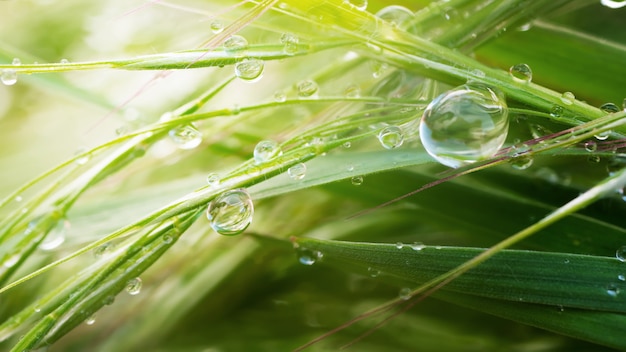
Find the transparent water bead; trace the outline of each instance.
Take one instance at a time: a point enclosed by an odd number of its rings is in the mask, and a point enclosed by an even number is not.
[[[530,82],[532,79],[532,71],[530,67],[526,64],[522,63],[523,64],[518,64],[510,67],[509,72],[512,78],[513,78],[517,81],[522,82]]]
[[[14,58],[12,61],[12,65],[14,66],[18,66],[21,65],[21,60],[18,58]]]
[[[355,9],[362,11],[366,10],[368,5],[368,1],[366,0],[348,0],[347,2],[351,4]]]
[[[224,30],[224,26],[222,22],[220,20],[214,19],[214,20],[210,22],[209,26],[211,31],[215,34],[219,34],[220,33]]]
[[[239,35],[233,35],[225,40],[223,45],[225,52],[232,56],[239,57],[245,56],[247,50],[249,45],[247,40],[243,37]]]
[[[349,84],[344,91],[344,95],[348,98],[357,98],[361,96],[361,91],[360,87],[356,84]]]
[[[125,288],[126,292],[131,295],[136,295],[140,293],[142,286],[142,281],[141,279],[137,277],[128,281]]]
[[[411,244],[411,248],[416,251],[420,251],[426,247],[423,243],[419,242],[413,242],[415,243]]]
[[[69,221],[62,219],[57,222],[57,223],[53,229],[47,234],[43,241],[39,244],[39,248],[45,251],[49,251],[53,250],[57,248],[64,243],[66,236],[67,230],[70,225]]]
[[[624,262],[626,262],[626,246],[622,246],[616,250],[616,257],[619,261]]]
[[[619,112],[621,111],[619,107],[615,104],[611,103],[606,103],[601,106],[600,107],[601,110],[607,113],[614,113]]]
[[[509,122],[507,105],[502,94],[494,89],[480,84],[471,83],[460,86],[438,96],[427,106],[422,117],[419,130],[421,142],[428,153],[439,162],[444,165],[455,168],[491,157],[501,148],[505,141],[508,131]]]
[[[524,155],[517,156],[509,160],[510,165],[515,169],[518,170],[525,170],[531,167],[534,162],[534,159],[531,154],[522,154]]]
[[[299,163],[289,168],[287,172],[290,178],[294,180],[300,180],[304,178],[306,173],[306,165],[303,163]]]
[[[283,33],[281,36],[280,41],[282,45],[283,43],[283,52],[288,55],[295,55],[298,51],[299,37],[292,33]]]
[[[254,206],[251,197],[245,189],[234,189],[221,194],[211,201],[207,209],[207,217],[212,228],[219,234],[230,236],[240,234],[249,226],[252,221],[254,210]]]
[[[608,295],[612,297],[616,297],[619,295],[620,291],[620,289],[614,284],[609,284],[607,287],[606,291]]]
[[[298,260],[301,264],[306,265],[312,265],[314,264],[323,257],[323,256],[322,252],[314,250],[310,250],[305,248],[297,248],[296,250],[297,252]]]
[[[245,59],[235,64],[234,68],[235,74],[237,77],[245,81],[251,82],[255,82],[259,80],[262,76],[264,68],[264,61],[257,59]]]
[[[597,142],[593,140],[589,140],[584,143],[584,147],[586,151],[590,152],[594,152],[596,151],[598,147]]]
[[[296,84],[296,89],[299,97],[310,97],[314,95],[318,92],[318,86],[316,82],[312,80],[304,80],[302,81],[301,81]]]
[[[253,157],[256,164],[261,164],[269,161],[276,157],[282,155],[282,151],[277,143],[273,141],[269,140],[265,140],[260,142],[256,145],[253,153]]]
[[[394,149],[399,147],[403,144],[404,140],[404,136],[401,129],[397,126],[387,126],[380,131],[378,135],[378,139],[381,145],[386,149]]]
[[[92,315],[88,317],[85,321],[85,324],[88,325],[93,325],[95,323],[96,319],[96,316],[97,315],[93,314]]]
[[[13,69],[3,69],[0,74],[0,81],[5,85],[9,86],[14,85],[17,81],[17,71]]]
[[[572,105],[575,100],[575,96],[573,93],[569,92],[564,92],[561,97],[561,101],[566,105]]]
[[[414,16],[413,12],[407,8],[402,6],[392,5],[383,8],[376,13],[376,16],[385,21],[390,23],[393,26],[399,27],[403,27],[405,23],[408,23]]]
[[[170,138],[177,146],[180,149],[186,150],[193,149],[200,145],[202,141],[202,136],[201,132],[196,129],[193,125],[189,124],[190,125],[183,125],[175,128],[169,131],[168,134]]]
[[[208,185],[213,188],[216,188],[220,183],[220,176],[216,173],[209,173],[207,176],[206,180]]]
[[[363,184],[363,177],[361,176],[355,176],[351,178],[351,181],[352,185],[357,186],[359,186]]]
[[[563,107],[562,107],[558,105],[554,105],[551,109],[550,111],[550,115],[553,117],[561,117],[564,111]]]
[[[412,291],[414,291],[410,288],[406,287],[399,290],[399,298],[401,298],[403,300],[409,300],[412,296]]]
[[[626,6],[626,1],[622,0],[623,1],[607,0],[601,0],[601,4],[607,7],[612,9],[616,9],[621,8]]]

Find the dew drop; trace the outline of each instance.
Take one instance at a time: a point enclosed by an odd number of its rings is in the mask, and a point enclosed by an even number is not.
[[[300,97],[310,97],[314,95],[318,92],[318,86],[316,82],[312,80],[305,80],[301,81],[296,84],[296,88],[297,92]]]
[[[584,142],[584,147],[586,151],[590,152],[594,152],[596,151],[598,146],[597,145],[596,141],[592,140],[591,140]]]
[[[361,91],[360,87],[356,84],[349,84],[344,91],[344,95],[348,98],[356,98],[360,97],[361,93]]]
[[[352,185],[357,186],[359,186],[363,184],[363,177],[361,176],[355,176],[351,178],[351,181]]]
[[[616,257],[619,261],[624,262],[626,262],[626,246],[622,246],[616,250]]]
[[[167,244],[171,244],[174,240],[174,238],[170,235],[164,235],[163,240],[164,243]]]
[[[411,248],[416,251],[420,251],[425,248],[425,245],[423,243],[419,242],[413,242],[415,243],[411,244]]]
[[[380,131],[378,135],[378,139],[381,145],[386,149],[394,149],[400,147],[404,141],[404,137],[402,131],[399,127],[395,126],[387,126]]]
[[[517,170],[523,170],[527,169],[532,166],[534,160],[531,154],[523,154],[523,155],[517,156],[510,159],[509,162],[512,167]]]
[[[236,57],[240,57],[245,56],[246,52],[248,48],[248,41],[243,37],[239,35],[233,35],[225,40],[223,45],[226,53],[232,56]]]
[[[85,324],[88,325],[93,325],[95,323],[96,319],[96,316],[97,315],[93,314],[92,315],[88,317],[85,321]]]
[[[596,155],[593,155],[589,156],[587,160],[592,163],[599,163],[601,160],[600,156]]]
[[[136,295],[140,293],[142,286],[142,280],[138,277],[130,280],[126,283],[126,287],[125,288],[126,292],[130,295]]]
[[[458,11],[454,8],[451,7],[447,8],[443,11],[443,15],[444,19],[449,21],[452,20],[453,20],[460,16],[459,15]]]
[[[614,284],[609,284],[607,287],[606,291],[608,295],[612,297],[616,297],[619,295],[620,291],[620,289]]]
[[[3,261],[2,265],[6,268],[10,268],[14,266],[15,266],[20,259],[20,255],[18,254],[14,254]]]
[[[347,149],[351,148],[351,143],[350,141],[346,141],[342,146]]]
[[[609,130],[595,134],[594,137],[598,140],[603,141],[609,138],[611,131]]]
[[[254,210],[252,199],[245,189],[234,189],[223,193],[216,197],[208,206],[206,214],[212,228],[218,233],[222,235],[232,236],[240,234],[249,226],[252,221]]]
[[[569,92],[564,92],[561,97],[561,101],[566,105],[572,105],[575,99],[575,97],[573,93]]]
[[[245,81],[251,82],[255,82],[259,80],[262,76],[264,68],[264,61],[257,59],[249,59],[247,58],[237,63],[234,68],[236,76],[241,79]]]
[[[207,183],[210,187],[215,188],[220,184],[220,176],[216,173],[209,173],[206,178]]]
[[[355,166],[352,164],[348,164],[347,169],[348,172],[353,172],[355,170]]]
[[[276,142],[269,140],[265,140],[260,142],[256,145],[253,153],[253,157],[256,164],[261,164],[269,161],[276,157],[282,155],[282,150]]]
[[[370,267],[368,267],[368,273],[370,277],[376,277],[380,275],[380,270]]]
[[[526,64],[522,63],[523,64],[517,64],[513,66],[510,67],[509,72],[512,78],[519,82],[530,82],[532,79],[532,71],[530,67]]]
[[[451,90],[437,97],[427,106],[422,117],[419,130],[421,142],[428,153],[439,162],[444,165],[455,168],[488,158],[494,155],[504,143],[508,132],[509,123],[507,106],[502,96],[493,89],[483,85],[475,84],[466,84]]]
[[[618,280],[622,281],[626,281],[626,275],[622,274],[619,274],[618,276]]]
[[[276,91],[274,94],[274,100],[277,102],[282,102],[286,101],[287,97],[285,93],[282,91]]]
[[[405,23],[408,23],[414,16],[413,12],[407,8],[402,6],[392,5],[383,8],[376,13],[376,16],[385,21],[396,27],[403,27]]]
[[[60,64],[66,65],[70,63],[68,59],[63,58],[63,59],[60,60]]]
[[[615,104],[611,103],[606,103],[602,105],[601,104],[600,109],[603,111],[607,113],[613,113],[620,112],[620,108]]]
[[[287,172],[290,178],[294,180],[301,180],[305,177],[306,171],[306,165],[303,163],[299,163],[289,168]]]
[[[396,246],[397,249],[402,249],[404,246],[405,245],[401,242],[397,242],[395,246]]]
[[[94,249],[94,257],[97,259],[104,258],[108,256],[112,253],[114,249],[114,245],[112,243],[108,242],[99,246]]]
[[[214,34],[217,34],[221,33],[224,29],[224,27],[223,23],[219,20],[215,19],[211,21],[209,25],[210,29]]]
[[[323,257],[323,254],[319,251],[311,250],[304,248],[297,248],[296,250],[297,252],[298,260],[301,264],[305,265],[309,265],[309,266],[314,264]]]
[[[21,60],[18,58],[14,58],[12,61],[12,65],[15,66],[20,66],[21,64]]]
[[[17,81],[17,71],[13,69],[3,69],[0,74],[0,81],[5,85],[9,86],[14,85]]]
[[[75,152],[76,160],[75,158],[75,163],[79,165],[83,165],[87,163],[90,159],[90,155],[86,153],[89,149],[85,147],[81,147]]]
[[[403,300],[409,300],[412,296],[412,289],[407,287],[400,289],[399,294],[399,298],[401,298]]]
[[[283,44],[283,52],[288,55],[295,55],[298,51],[299,38],[294,34],[292,33],[284,33],[283,35],[282,33],[280,40],[281,44]]]
[[[621,8],[626,6],[626,1],[622,0],[623,1],[607,0],[600,0],[601,4],[607,7],[612,9],[616,9]]]
[[[349,3],[356,9],[360,11],[362,11],[366,10],[368,5],[368,1],[366,0],[348,0]]]
[[[558,105],[554,105],[551,109],[550,114],[553,117],[561,117],[564,111],[562,107]]]
[[[57,223],[54,228],[50,231],[39,245],[39,249],[46,251],[50,251],[55,249],[61,245],[65,241],[67,230],[70,225],[69,221],[65,219],[60,219]]]
[[[171,140],[176,144],[179,149],[187,150],[196,148],[201,144],[202,140],[202,136],[201,132],[196,129],[192,124],[185,125],[179,126],[169,131],[168,134]]]

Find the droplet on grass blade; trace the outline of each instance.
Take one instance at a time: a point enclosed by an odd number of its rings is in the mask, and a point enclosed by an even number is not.
[[[626,246],[622,246],[616,250],[616,257],[619,261],[624,262],[626,262]]]
[[[428,153],[439,162],[444,165],[455,168],[492,157],[503,145],[507,135],[509,123],[507,106],[502,94],[492,88],[479,84],[470,83],[460,86],[438,96],[427,106],[422,117],[419,130],[422,144]]]
[[[283,52],[288,55],[293,55],[297,53],[298,51],[299,38],[294,34],[292,33],[283,33],[281,36],[280,41],[283,45]]]
[[[239,35],[233,35],[225,40],[223,44],[224,49],[226,53],[232,56],[236,57],[240,57],[245,56],[249,45],[247,40],[243,37]]]
[[[94,313],[85,320],[85,324],[88,325],[92,325],[94,324],[96,320],[96,316],[95,313]]]
[[[142,280],[138,277],[128,281],[125,288],[126,292],[131,295],[136,295],[140,293],[142,286]]]
[[[401,298],[403,300],[409,300],[412,296],[412,289],[407,287],[400,289],[399,294],[399,298]]]
[[[569,92],[564,92],[561,97],[561,101],[566,105],[572,105],[575,100],[575,97],[573,93]]]
[[[530,82],[532,79],[532,71],[530,67],[526,64],[522,63],[523,64],[517,64],[513,66],[510,67],[509,72],[512,78],[513,78],[517,81],[522,82]]]
[[[256,164],[261,164],[269,161],[276,157],[282,155],[282,150],[276,142],[269,140],[265,140],[258,143],[255,147],[253,154],[254,159]]]
[[[402,6],[392,5],[383,8],[376,13],[376,16],[385,21],[396,27],[403,27],[403,25],[415,17],[412,11]]]
[[[215,19],[211,21],[209,25],[210,29],[214,34],[218,34],[222,32],[224,30],[224,26],[222,22],[220,20],[216,19]]]
[[[168,134],[171,140],[176,144],[179,149],[187,150],[196,148],[201,144],[202,140],[202,136],[201,132],[196,129],[192,124],[185,125],[179,126],[169,131]]]
[[[264,61],[257,59],[249,59],[247,58],[235,64],[234,68],[236,76],[242,80],[249,82],[255,82],[259,80],[262,76],[264,68]]]
[[[323,254],[319,251],[312,250],[305,248],[296,248],[298,259],[299,262],[304,265],[312,265],[314,264],[323,257]]]
[[[619,287],[616,286],[618,285],[613,284],[609,284],[607,287],[606,291],[608,295],[612,297],[616,297],[619,295],[620,291]]]
[[[220,182],[220,176],[216,173],[209,173],[207,176],[206,181],[207,179],[207,183],[210,187],[214,188],[218,186]]]
[[[400,147],[404,141],[404,137],[402,131],[399,127],[395,126],[387,126],[380,131],[378,135],[378,139],[382,146],[386,149],[394,149]]]
[[[621,8],[626,6],[626,1],[622,0],[623,1],[607,0],[601,0],[601,4],[607,7],[612,9],[616,9]]]
[[[355,176],[351,178],[351,181],[352,185],[357,186],[359,186],[363,184],[363,177],[361,176]]]
[[[603,111],[607,113],[613,113],[620,112],[620,108],[615,104],[611,103],[606,103],[602,105],[601,104],[600,109]]]
[[[316,82],[312,80],[304,80],[302,81],[301,81],[296,84],[296,89],[299,97],[311,97],[315,95],[318,91],[318,86]]]
[[[290,178],[294,180],[301,180],[305,177],[306,171],[306,165],[303,163],[299,163],[289,168],[287,172]]]
[[[591,152],[595,152],[597,149],[597,142],[593,140],[589,140],[584,143],[584,147],[586,151]]]
[[[14,85],[17,81],[18,77],[17,76],[17,71],[13,69],[3,69],[0,73],[0,80],[4,85],[9,86]]]
[[[46,251],[50,251],[55,249],[61,245],[65,241],[67,229],[69,228],[70,224],[66,219],[60,219],[57,223],[53,229],[48,233],[44,239],[39,245],[39,249]]]
[[[15,66],[20,66],[21,64],[21,60],[18,58],[14,58],[12,61],[12,65]]]
[[[254,206],[251,197],[245,189],[236,189],[224,192],[211,201],[207,209],[207,217],[212,228],[218,233],[222,235],[232,236],[240,234],[249,226],[252,221],[254,210]]]
[[[366,10],[368,5],[368,1],[366,0],[347,0],[347,2],[351,4],[354,8],[361,11],[365,11]]]

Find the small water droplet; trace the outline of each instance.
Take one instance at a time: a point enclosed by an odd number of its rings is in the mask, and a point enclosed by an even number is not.
[[[486,86],[477,84],[466,84],[451,90],[438,96],[427,106],[422,117],[419,130],[422,144],[428,153],[439,162],[444,165],[455,168],[491,157],[501,148],[505,141],[508,131],[509,122],[507,105],[501,94]]]
[[[163,236],[163,242],[166,244],[171,244],[174,240],[174,239],[171,235],[167,235],[167,234]]]
[[[616,250],[616,257],[619,261],[624,262],[626,262],[626,246],[622,246]]]
[[[396,244],[396,248],[401,249],[403,248],[404,244],[401,242],[397,242]]]
[[[14,58],[12,61],[12,65],[15,66],[20,66],[21,64],[21,60],[18,58]]]
[[[378,139],[382,146],[386,149],[394,149],[400,147],[404,141],[404,137],[402,131],[399,127],[395,126],[387,126],[380,131],[378,135]]]
[[[5,85],[9,86],[14,85],[17,81],[17,71],[13,69],[3,69],[0,74],[0,81]]]
[[[533,155],[527,154],[526,154],[514,157],[509,160],[510,165],[515,169],[520,170],[524,170],[529,168],[533,164],[534,160],[532,156]]]
[[[554,105],[551,109],[550,114],[553,117],[561,117],[563,113],[564,110],[563,107],[562,107],[558,105]]]
[[[264,68],[264,61],[257,59],[250,59],[246,58],[236,64],[234,68],[236,76],[241,79],[245,81],[251,82],[255,82],[259,80],[262,76]]]
[[[509,72],[512,78],[520,82],[530,82],[532,79],[532,71],[530,67],[526,64],[522,63],[523,64],[517,64],[513,66],[510,67]]]
[[[409,300],[412,296],[412,289],[407,287],[400,289],[399,294],[399,298],[401,298],[403,300]]]
[[[615,104],[611,103],[606,103],[601,106],[600,107],[601,110],[607,113],[613,113],[620,112],[620,108]]]
[[[597,149],[597,145],[596,141],[592,140],[591,140],[584,142],[584,147],[586,151],[591,152],[595,152]]]
[[[18,196],[15,197],[15,201],[17,202],[21,202],[23,199],[23,197],[18,195]]]
[[[619,274],[618,276],[618,280],[622,281],[626,281],[626,275],[622,274]]]
[[[216,173],[209,173],[206,178],[207,183],[210,187],[215,188],[220,184],[220,176]]]
[[[352,185],[357,186],[359,186],[363,184],[363,177],[361,176],[355,176],[351,178],[351,181]]]
[[[414,16],[413,12],[407,8],[402,6],[392,5],[383,8],[376,13],[376,16],[385,21],[396,27],[403,27],[405,23],[408,23]]]
[[[40,313],[41,311],[41,307],[38,305],[34,307],[34,310],[36,313]]]
[[[606,291],[608,295],[612,297],[616,297],[619,295],[620,291],[620,289],[614,284],[609,284],[607,287]]]
[[[20,259],[20,255],[19,254],[15,254],[11,256],[4,260],[4,262],[2,263],[5,268],[10,268],[14,266],[15,266]]]
[[[298,51],[299,38],[294,34],[292,33],[283,33],[281,36],[280,41],[283,45],[283,52],[288,55],[295,55]]]
[[[211,21],[209,25],[210,29],[214,34],[218,34],[222,32],[224,29],[224,25],[220,20],[216,19],[215,19]]]
[[[575,101],[575,97],[573,93],[571,92],[564,92],[561,97],[561,101],[566,105],[571,105]]]
[[[601,4],[607,7],[612,9],[616,9],[621,8],[626,6],[626,1],[622,0],[621,1],[609,0],[601,0]]]
[[[217,233],[228,236],[237,235],[241,233],[249,226],[252,221],[254,210],[254,206],[251,197],[245,189],[234,189],[223,193],[216,197],[208,206],[206,214],[211,226]]]
[[[306,173],[306,165],[303,163],[299,163],[289,168],[287,172],[290,178],[294,180],[300,180],[304,178]]]
[[[599,163],[601,161],[601,157],[596,155],[590,155],[587,159],[589,162],[594,163]]]
[[[81,147],[75,152],[76,160],[75,158],[75,163],[82,165],[86,164],[89,160],[90,159],[90,155],[85,153],[89,150],[85,147]],[[82,155],[79,157],[77,156]]]
[[[239,35],[233,35],[225,40],[223,45],[226,53],[232,56],[237,57],[241,57],[245,56],[248,48],[248,41],[243,37]]]
[[[303,97],[311,97],[315,95],[318,91],[318,86],[316,82],[312,80],[305,80],[298,82],[296,85],[296,89],[298,93],[298,96]]]
[[[128,294],[132,295],[136,295],[140,293],[142,286],[142,281],[139,277],[129,280],[126,284],[126,285],[125,289]]]
[[[97,315],[93,314],[92,315],[88,317],[85,321],[85,324],[89,325],[93,325],[95,323],[96,319],[96,316]]]
[[[60,60],[60,64],[64,64],[65,65],[70,63],[68,59],[63,58],[63,59]]]
[[[64,219],[60,219],[57,223],[54,228],[50,231],[39,245],[39,249],[46,251],[50,251],[55,249],[61,245],[65,241],[67,230],[70,226],[69,220]]]
[[[260,142],[256,145],[253,153],[253,157],[256,164],[260,164],[268,162],[274,158],[282,155],[282,150],[276,142],[269,140],[265,140]]]
[[[349,3],[356,9],[362,11],[366,10],[368,5],[368,1],[366,0],[348,0],[348,4]]]
[[[360,97],[361,93],[361,91],[360,87],[356,84],[349,84],[344,91],[344,95],[348,98],[356,98]]]
[[[346,141],[342,146],[347,149],[351,148],[351,143],[350,141]]]
[[[192,124],[185,125],[179,126],[169,131],[168,134],[171,140],[176,144],[179,149],[187,150],[196,148],[201,144],[202,140],[202,133],[196,129]]]
[[[593,136],[598,140],[602,141],[608,139],[611,133],[611,131],[610,130],[606,130],[608,131],[604,131],[596,134]]]
[[[345,169],[349,172],[353,172],[355,170],[355,166],[352,164],[348,164],[347,169]]]
[[[443,11],[443,15],[444,19],[449,21],[452,20],[453,20],[460,16],[459,15],[458,11],[454,8],[451,7],[447,8]]]
[[[311,250],[304,248],[297,248],[296,250],[297,252],[298,260],[301,264],[306,265],[312,265],[314,264],[323,257],[323,254],[319,251]]]
[[[426,247],[423,243],[419,242],[413,242],[415,243],[411,244],[411,248],[416,251],[420,251]]]
[[[277,102],[282,102],[286,101],[287,97],[285,93],[282,91],[276,91],[274,94],[274,100]]]
[[[380,275],[380,270],[370,267],[368,267],[368,273],[370,277],[376,277]]]
[[[114,245],[112,243],[108,242],[95,248],[94,251],[94,257],[97,259],[104,258],[108,256],[112,253],[114,249]]]

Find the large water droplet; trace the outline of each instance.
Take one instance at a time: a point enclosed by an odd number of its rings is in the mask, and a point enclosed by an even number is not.
[[[209,205],[207,211],[207,216],[211,226],[218,234],[230,236],[240,234],[249,226],[252,221],[254,210],[252,199],[245,189],[236,189],[225,192],[214,199]]]
[[[298,259],[299,262],[304,265],[312,265],[314,264],[323,257],[323,255],[320,251],[305,249],[307,248],[297,248],[296,251],[297,251]]]
[[[211,21],[209,25],[210,29],[214,34],[218,34],[222,32],[224,30],[224,26],[222,22],[220,20],[216,19],[215,19]]]
[[[530,82],[532,79],[532,72],[531,67],[526,64],[521,63],[523,64],[518,64],[510,67],[509,72],[512,77],[516,80],[520,82]]]
[[[349,3],[356,9],[362,11],[366,10],[368,5],[368,0],[348,0]]]
[[[239,35],[233,35],[225,40],[223,45],[225,52],[232,56],[239,57],[245,56],[248,48],[248,41],[243,37]]]
[[[416,251],[420,251],[426,247],[423,243],[419,242],[413,242],[415,243],[411,244],[411,248]]]
[[[290,178],[296,180],[300,180],[304,178],[306,173],[306,165],[303,163],[299,163],[289,168],[287,172]]]
[[[420,139],[427,152],[441,164],[455,168],[491,157],[502,147],[507,136],[509,123],[507,105],[500,93],[489,87],[477,84],[466,84],[451,90],[435,98],[427,107],[422,117],[420,125]]]
[[[509,162],[514,169],[520,170],[524,170],[529,168],[533,164],[534,160],[531,154],[522,154],[524,155],[516,156],[509,160]]]
[[[276,157],[282,155],[282,150],[276,142],[269,140],[265,140],[260,142],[256,145],[253,153],[253,157],[256,164],[261,164],[267,162]]]
[[[129,280],[126,284],[125,290],[126,290],[128,294],[132,295],[136,295],[140,293],[142,286],[142,281],[139,277]]]
[[[575,97],[573,93],[569,92],[564,92],[561,97],[561,101],[566,105],[571,105],[575,101]]]
[[[626,275],[622,274],[619,274],[618,276],[618,280],[622,281],[626,281]]]
[[[616,258],[622,262],[626,262],[626,246],[622,246],[616,250]]]
[[[602,105],[601,104],[600,109],[603,111],[607,113],[613,113],[620,112],[620,108],[615,104],[611,103],[606,103]]]
[[[387,126],[380,131],[378,135],[378,139],[382,146],[386,149],[394,149],[400,147],[404,141],[404,137],[402,131],[399,127],[395,126]]]
[[[280,41],[283,45],[283,52],[288,55],[293,55],[297,53],[298,51],[299,38],[294,34],[292,33],[285,33],[281,35]]]
[[[17,71],[13,69],[3,69],[0,74],[0,80],[3,84],[8,86],[13,85],[17,82]]]
[[[237,77],[243,80],[251,82],[255,82],[259,80],[262,76],[264,68],[264,61],[257,59],[244,59],[236,64],[234,70]]]
[[[177,146],[180,149],[186,150],[195,148],[201,144],[202,140],[202,136],[201,132],[196,129],[193,125],[189,124],[190,125],[182,125],[170,130],[168,134],[170,138]]]
[[[403,27],[405,23],[408,23],[414,16],[413,12],[407,8],[402,6],[392,5],[383,8],[376,13],[376,16],[394,26],[399,27]]]
[[[62,219],[57,222],[57,223],[53,229],[47,234],[43,241],[39,244],[39,248],[42,250],[48,251],[56,249],[58,247],[65,241],[67,229],[69,228],[70,224],[68,220]]]
[[[626,1],[622,0],[623,1],[607,0],[601,0],[601,4],[612,9],[616,9],[621,8],[626,6]]]
[[[298,82],[296,85],[296,89],[300,97],[310,97],[317,93],[318,89],[318,86],[316,82],[312,80],[305,80]]]

